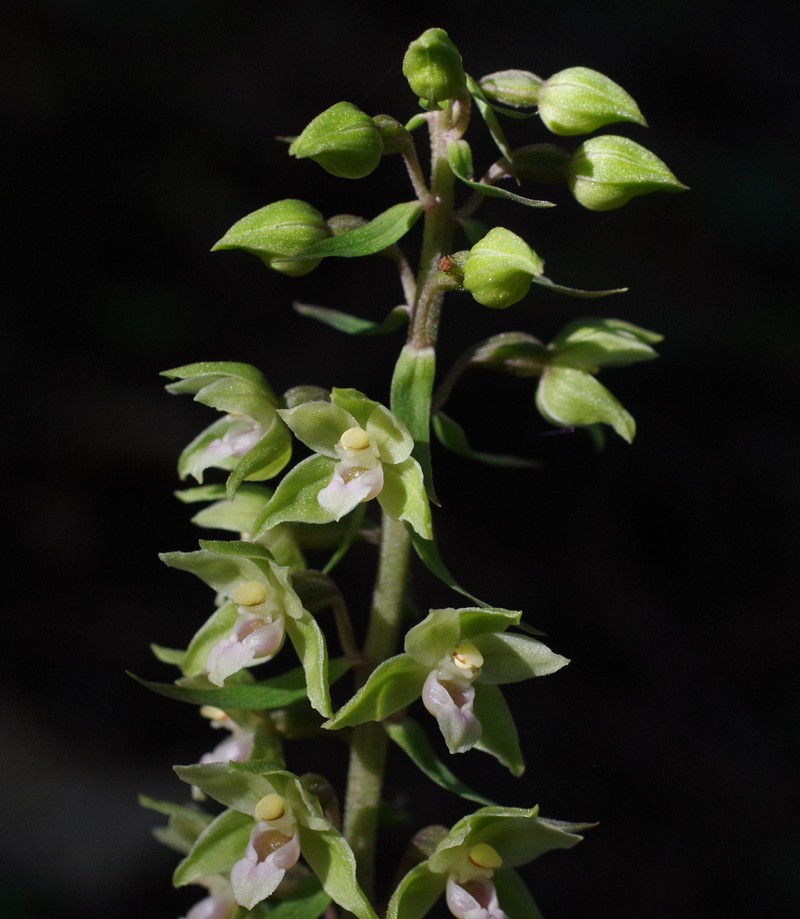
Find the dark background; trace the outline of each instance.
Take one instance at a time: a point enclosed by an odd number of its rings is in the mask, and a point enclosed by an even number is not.
[[[311,163],[291,161],[274,135],[297,133],[317,112],[342,99],[405,119],[416,109],[399,68],[406,44],[430,24],[447,28],[474,76],[513,66],[549,74],[579,63],[605,72],[635,95],[651,128],[609,128],[647,144],[692,190],[682,196],[648,196],[610,214],[589,214],[556,189],[557,210],[536,213],[497,201],[484,216],[520,231],[545,259],[550,278],[579,287],[631,286],[626,296],[589,304],[538,293],[503,314],[481,309],[467,297],[451,298],[442,326],[442,367],[475,341],[501,329],[525,329],[546,339],[567,320],[591,312],[616,316],[665,333],[661,360],[602,377],[640,423],[632,448],[615,439],[598,455],[583,434],[552,436],[534,410],[531,382],[476,374],[456,392],[451,408],[479,449],[524,453],[543,461],[537,472],[501,472],[436,453],[442,508],[434,517],[445,557],[459,578],[481,597],[524,612],[573,663],[567,670],[515,692],[529,769],[517,784],[479,752],[455,761],[456,772],[505,804],[541,804],[545,816],[600,821],[581,846],[534,863],[527,875],[546,916],[640,919],[800,914],[798,803],[798,493],[796,252],[798,215],[796,147],[786,139],[796,118],[796,14],[765,4],[662,2],[437,4],[431,9],[347,2],[279,5],[249,0],[144,0],[134,3],[51,0],[3,7],[5,297],[2,348],[6,410],[6,559],[1,913],[11,916],[175,918],[201,894],[169,887],[174,857],[149,838],[154,816],[137,808],[136,792],[176,799],[184,794],[169,765],[194,760],[216,740],[190,709],[146,693],[123,674],[169,679],[147,645],[184,643],[210,611],[208,591],[158,563],[157,551],[192,548],[197,533],[173,497],[175,456],[210,417],[205,409],[163,394],[158,371],[202,358],[241,360],[260,365],[278,392],[301,382],[357,387],[384,401],[398,339],[356,342],[300,318],[289,307],[295,297],[378,318],[401,297],[387,264],[332,262],[296,281],[267,272],[251,257],[207,250],[237,218],[279,197],[305,197],[328,215],[349,210],[369,217],[410,196],[399,161],[390,160],[362,183],[334,180]],[[455,821],[465,810],[454,797],[427,797],[398,754],[389,793],[413,821]],[[362,606],[372,556],[362,550],[341,567],[342,582]],[[458,598],[419,573],[416,588],[422,606],[458,604]],[[511,125],[517,144],[548,139],[536,126]],[[296,768],[321,768],[301,744]]]

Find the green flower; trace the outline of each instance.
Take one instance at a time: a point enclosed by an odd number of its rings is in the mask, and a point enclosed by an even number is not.
[[[515,726],[507,706],[497,686],[555,672],[569,662],[530,635],[516,633],[504,634],[510,626],[519,624],[521,613],[497,609],[466,608],[433,610],[406,634],[403,653],[389,659],[378,666],[358,693],[327,722],[325,727],[337,729],[373,720],[383,720],[421,697],[426,708],[435,718],[451,753],[463,753],[475,746],[495,756],[517,775],[524,769]]]
[[[278,411],[281,418],[300,440],[316,453],[293,468],[281,482],[256,524],[256,537],[277,524],[286,521],[325,523],[337,521],[364,502],[376,498],[385,512],[396,519],[405,520],[425,539],[432,539],[430,511],[419,463],[411,456],[413,441],[407,429],[388,409],[353,389],[333,389],[330,401],[309,401],[291,409]]]

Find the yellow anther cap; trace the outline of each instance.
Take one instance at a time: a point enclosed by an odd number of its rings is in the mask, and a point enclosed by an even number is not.
[[[236,604],[248,607],[257,606],[264,603],[267,597],[267,590],[265,585],[259,581],[254,580],[243,583],[233,591],[231,598]]]
[[[464,670],[472,670],[481,668],[484,662],[483,656],[474,644],[465,641],[459,644],[452,653],[453,660],[457,667]]]
[[[285,801],[278,793],[270,793],[259,800],[254,809],[254,815],[257,820],[269,821],[278,819],[284,816],[285,812]]]
[[[469,850],[468,860],[477,867],[487,869],[498,869],[502,867],[503,862],[502,858],[496,850],[491,846],[485,843],[478,843]]]
[[[340,443],[343,449],[351,451],[357,451],[365,449],[369,447],[371,443],[368,433],[359,427],[354,427],[347,430],[341,435]]]
[[[222,721],[227,719],[227,715],[222,709],[209,705],[205,705],[200,708],[199,712],[201,716],[210,720]]]

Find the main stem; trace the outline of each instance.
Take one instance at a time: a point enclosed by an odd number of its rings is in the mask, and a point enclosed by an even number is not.
[[[425,220],[415,302],[409,330],[409,344],[418,348],[431,348],[435,345],[443,292],[436,284],[439,257],[451,250],[455,227],[453,219],[453,191],[454,177],[447,160],[448,133],[453,131],[453,112],[450,108],[430,115],[431,169],[430,195],[426,197]],[[376,836],[388,741],[387,735],[381,723],[369,722],[353,728],[344,817],[344,833],[356,857],[358,880],[368,897],[373,898],[374,888]],[[367,667],[362,675],[362,683],[375,667],[395,652],[399,636],[410,553],[410,536],[405,524],[384,514],[379,564],[373,596],[371,615],[363,652]]]

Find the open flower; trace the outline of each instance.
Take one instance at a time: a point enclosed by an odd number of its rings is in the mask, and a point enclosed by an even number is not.
[[[497,684],[514,682],[555,672],[569,661],[529,635],[505,632],[509,627],[519,624],[522,613],[488,608],[434,609],[406,634],[403,653],[385,661],[374,670],[363,687],[324,726],[334,729],[388,717],[421,697],[426,709],[435,717],[450,752],[460,753],[476,747],[494,755],[517,775],[524,769],[515,726]]]
[[[201,884],[209,890],[209,895],[193,905],[186,915],[185,919],[232,919],[237,908],[229,882],[224,878],[215,875],[204,879],[199,879],[197,883]]]
[[[237,761],[242,762],[247,760],[251,756],[254,740],[254,731],[238,724],[225,712],[215,707],[205,705],[200,708],[201,716],[207,718],[213,728],[226,730],[230,733],[211,751],[202,755],[200,763]]]
[[[192,639],[182,661],[183,675],[190,677],[205,674],[213,684],[222,687],[227,679],[245,668],[268,661],[280,650],[287,635],[304,669],[309,701],[316,710],[327,717],[330,713],[327,653],[324,637],[315,620],[305,608],[292,586],[289,569],[276,563],[264,546],[244,541],[200,541],[201,551],[164,553],[161,558],[167,565],[194,573],[219,594],[223,602]]]
[[[327,894],[346,911],[361,919],[375,919],[375,914],[355,877],[355,858],[347,842],[325,815],[319,800],[312,790],[314,784],[263,761],[220,763],[175,767],[179,777],[227,807],[205,830],[176,871],[176,885],[195,883],[207,864],[213,863],[222,874],[229,871],[231,888],[236,903],[249,910],[272,895],[286,875],[301,858],[307,863]]]
[[[513,869],[552,849],[571,848],[583,838],[577,832],[591,825],[561,822],[538,817],[538,809],[484,807],[458,822],[440,841],[428,859],[415,867],[403,878],[392,896],[387,912],[387,919],[421,919],[444,892],[449,911],[459,919],[505,919],[507,911],[509,916],[540,915],[524,885]]]
[[[430,514],[421,467],[411,455],[414,443],[407,429],[388,409],[353,389],[332,389],[330,401],[310,400],[291,409],[279,410],[279,415],[300,441],[316,454],[304,460],[291,470],[280,483],[256,524],[256,538],[280,522],[327,523],[337,521],[364,502],[376,498],[385,512],[395,519],[405,520],[425,539],[432,538]]]

